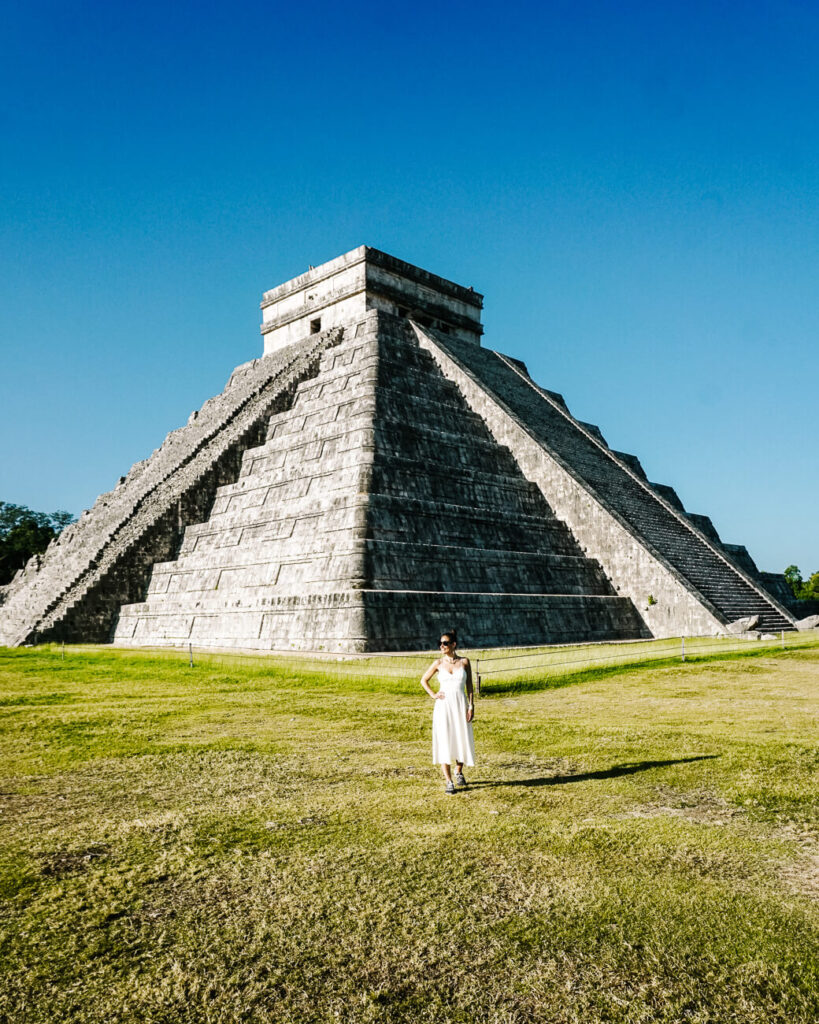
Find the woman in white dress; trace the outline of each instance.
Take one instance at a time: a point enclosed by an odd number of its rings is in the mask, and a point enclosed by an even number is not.
[[[433,763],[441,764],[445,782],[445,792],[453,795],[456,791],[455,786],[463,787],[467,785],[463,773],[463,765],[474,766],[474,744],[472,722],[474,715],[474,702],[471,666],[468,658],[459,656],[455,649],[457,638],[454,630],[448,630],[441,635],[440,645],[443,655],[430,666],[421,678],[421,685],[434,702],[432,747]],[[439,687],[437,693],[430,687],[430,681],[437,672]],[[456,764],[456,773],[453,781],[451,770],[451,763]]]

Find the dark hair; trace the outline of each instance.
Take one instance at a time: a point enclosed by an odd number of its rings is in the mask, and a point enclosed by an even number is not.
[[[446,629],[441,631],[440,636],[443,637],[448,637],[453,643],[457,643],[457,632],[453,629]]]

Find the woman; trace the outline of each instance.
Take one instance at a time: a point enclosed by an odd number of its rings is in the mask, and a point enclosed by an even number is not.
[[[454,629],[441,634],[440,647],[444,655],[434,662],[421,678],[421,685],[434,701],[432,746],[433,762],[441,764],[445,782],[445,793],[452,794],[456,793],[455,785],[462,787],[466,786],[463,770],[464,764],[474,766],[474,745],[472,723],[474,715],[474,705],[471,666],[468,658],[459,656],[455,650],[457,639]],[[430,687],[429,682],[437,672],[439,687],[437,693]],[[456,763],[456,772],[453,784],[450,763]]]

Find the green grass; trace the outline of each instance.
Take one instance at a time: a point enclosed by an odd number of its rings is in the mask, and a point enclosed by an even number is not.
[[[528,690],[541,690],[546,687],[566,685],[584,677],[595,678],[633,668],[687,662],[723,661],[727,658],[749,658],[776,652],[819,648],[819,630],[771,635],[751,641],[734,637],[677,637],[655,640],[554,645],[548,647],[481,650],[468,651],[487,694]],[[415,692],[416,681],[439,651],[397,655],[266,654],[184,647],[139,649],[139,655],[162,659],[164,663],[187,667],[191,658],[195,666],[229,673],[237,669],[245,677],[248,671],[288,676],[296,672],[303,682],[318,682],[323,688],[336,684],[347,690],[351,680],[356,688],[382,691],[388,686],[392,692]],[[91,654],[104,652],[113,657],[132,658],[135,649],[92,646],[76,646],[63,649],[54,646],[46,648],[63,659],[79,653]]]
[[[819,857],[816,736],[819,650],[770,647],[727,659],[705,650],[695,662],[633,663],[622,669],[591,661],[567,670],[524,662],[521,673],[487,677],[475,724],[479,761],[467,792],[447,798],[429,759],[431,705],[416,683],[424,659],[344,662],[199,656],[193,670],[179,654],[60,649],[0,652],[0,821],[0,1021],[17,1022],[521,1022],[814,1023],[819,1017]]]

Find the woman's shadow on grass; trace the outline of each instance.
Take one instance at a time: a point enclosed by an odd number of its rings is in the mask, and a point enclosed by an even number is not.
[[[624,763],[605,769],[574,774],[558,774],[551,776],[505,781],[474,782],[469,784],[469,789],[503,787],[534,787],[559,785],[584,781],[610,779],[633,774],[651,769],[717,758],[722,755],[697,755],[685,758]]]

